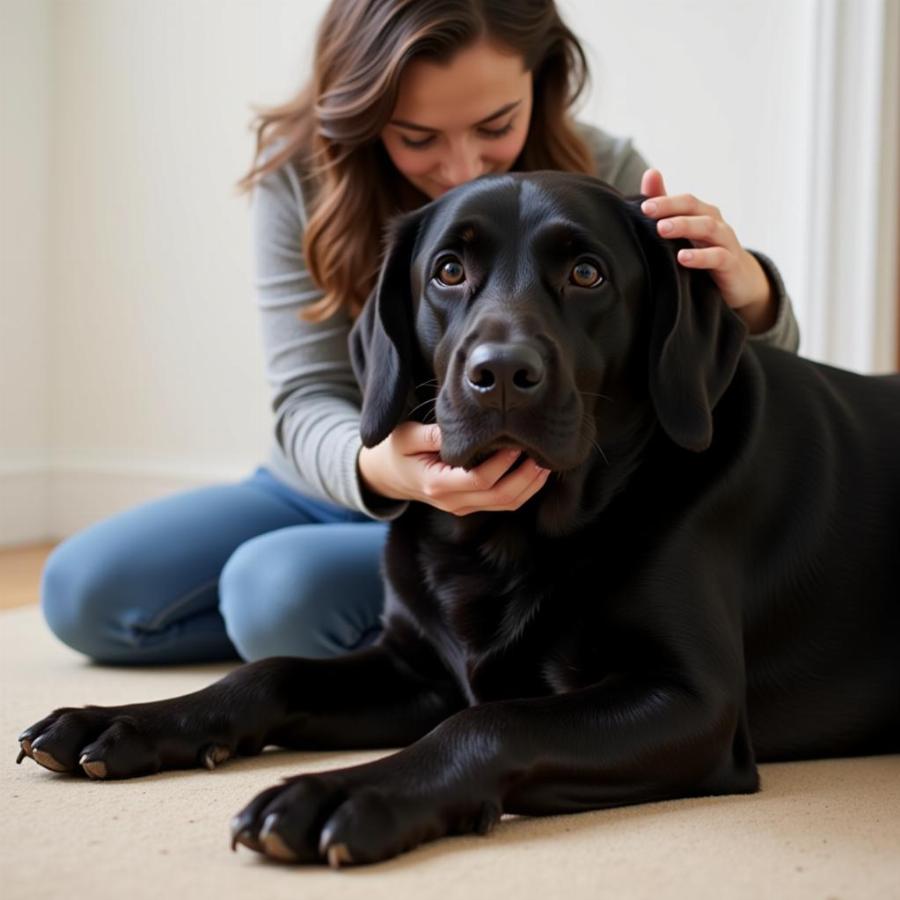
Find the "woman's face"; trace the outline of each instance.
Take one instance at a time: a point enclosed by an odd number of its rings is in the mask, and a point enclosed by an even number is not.
[[[485,174],[508,171],[522,149],[528,132],[532,103],[532,73],[524,69],[523,57],[500,50],[486,41],[480,41],[456,54],[444,66],[425,60],[414,60],[405,69],[401,78],[398,98],[390,121],[380,134],[386,151],[396,167],[407,179],[430,198],[435,199],[451,188]]]

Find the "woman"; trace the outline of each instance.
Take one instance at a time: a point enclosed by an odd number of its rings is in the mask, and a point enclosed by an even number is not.
[[[593,173],[627,193],[648,195],[644,208],[664,236],[689,238],[695,249],[678,254],[683,266],[706,269],[756,338],[796,350],[798,331],[779,274],[769,259],[743,249],[717,209],[688,195],[667,196],[660,172],[649,168],[631,142],[571,121],[568,111],[582,90],[587,76],[583,49],[560,19],[552,0],[333,0],[318,31],[312,80],[293,102],[257,117],[257,161],[240,186],[252,190],[258,299],[275,419],[275,443],[269,463],[241,483],[191,491],[125,511],[76,535],[55,549],[44,572],[41,603],[49,625],[61,640],[98,661],[112,663],[169,663],[278,655],[327,656],[362,647],[378,637],[382,595],[378,563],[387,525],[414,499],[457,514],[516,509],[542,489],[547,475],[531,463],[509,472],[517,454],[499,452],[468,473],[439,462],[440,429],[407,421],[375,449],[362,448],[358,432],[360,399],[349,361],[346,335],[375,281],[384,223],[392,213],[417,207],[459,184],[494,171],[553,169]]]

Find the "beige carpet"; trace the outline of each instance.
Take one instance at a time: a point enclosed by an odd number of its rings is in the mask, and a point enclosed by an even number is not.
[[[126,669],[92,666],[51,637],[34,606],[0,613],[3,747],[0,886],[4,900],[140,898],[255,898],[403,900],[407,898],[565,898],[649,898],[807,898],[845,900],[900,897],[900,756],[763,766],[763,790],[758,795],[695,799],[546,818],[506,817],[490,836],[448,838],[381,865],[340,870],[280,866],[240,846],[234,855],[228,848],[228,820],[256,794],[285,775],[375,759],[380,753],[311,753],[276,751],[226,764],[218,770],[166,773],[130,781],[93,782],[52,774],[27,759],[16,767],[17,733],[58,706],[133,702],[193,691],[225,673],[227,666]]]

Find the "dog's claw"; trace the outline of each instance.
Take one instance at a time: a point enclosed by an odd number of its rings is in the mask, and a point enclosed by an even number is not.
[[[20,750],[16,762],[18,765],[26,757],[32,757],[32,745],[30,739],[24,735],[29,733],[27,731],[19,736]]]
[[[93,779],[105,779],[108,773],[107,768],[105,763],[99,760],[89,760],[86,753],[79,759],[79,764],[88,776]]]
[[[203,763],[207,769],[214,770],[218,764],[225,761],[230,758],[231,754],[229,747],[217,745],[211,745],[205,751],[203,755]]]
[[[327,848],[327,857],[328,863],[331,868],[338,869],[342,863],[352,863],[352,858],[348,848],[345,844],[335,844]]]
[[[258,840],[253,835],[252,826],[252,817],[245,815],[235,815],[230,822],[231,840],[232,838],[231,847],[234,852],[238,843],[258,852],[264,851]]]
[[[239,843],[247,847],[256,851],[261,851],[262,849],[258,842],[254,839],[249,828],[246,827],[239,830],[232,829],[231,851],[236,852],[237,844]]]
[[[479,812],[475,825],[475,830],[478,834],[485,835],[489,834],[494,828],[499,821],[502,815],[502,808],[497,804],[488,802],[483,804]]]

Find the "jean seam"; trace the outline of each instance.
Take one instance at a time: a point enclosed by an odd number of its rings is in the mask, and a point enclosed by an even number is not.
[[[136,627],[145,630],[155,630],[165,623],[166,619],[185,606],[197,596],[212,587],[217,585],[220,577],[216,577],[204,583],[178,598],[147,622]]]

